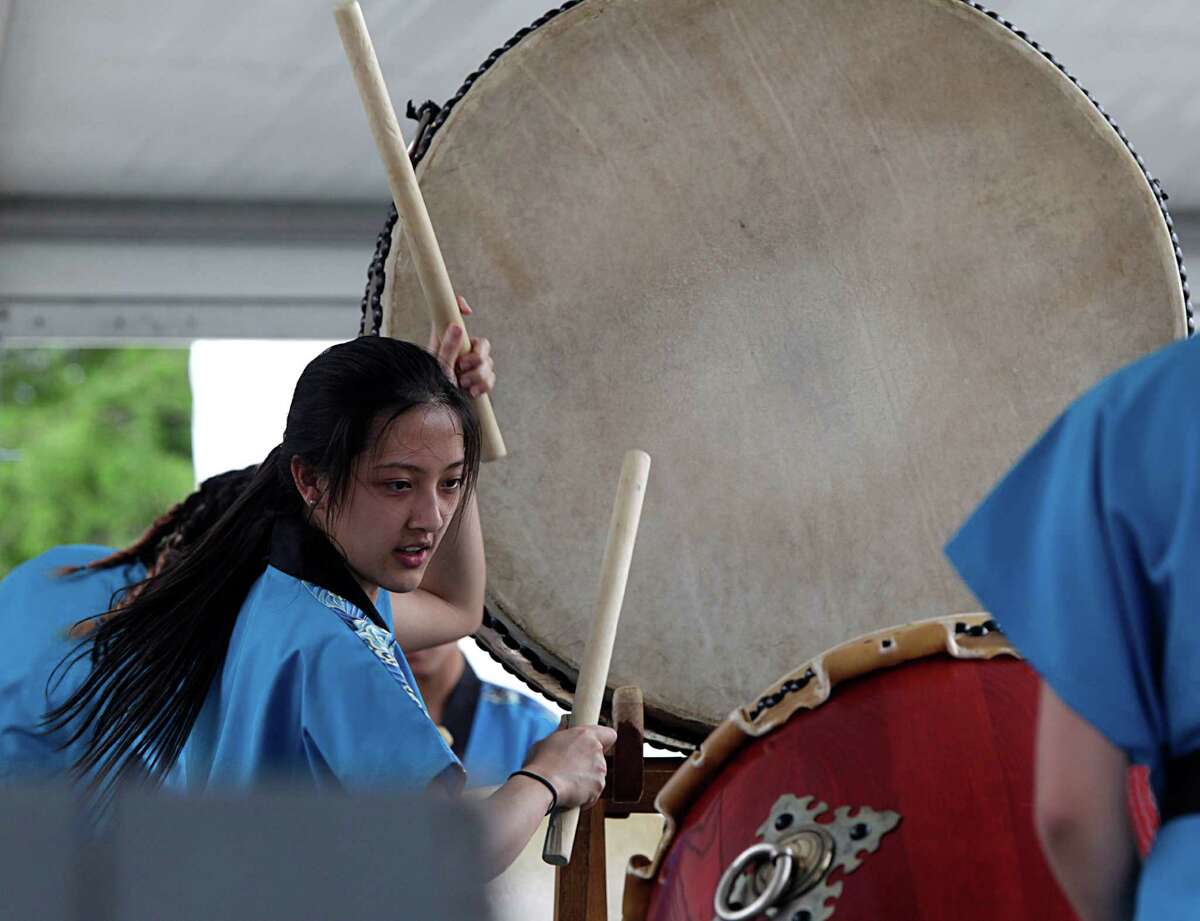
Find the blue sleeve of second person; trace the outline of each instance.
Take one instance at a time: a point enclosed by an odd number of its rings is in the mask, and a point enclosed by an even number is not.
[[[511,690],[484,681],[464,760],[469,785],[473,787],[501,785],[512,772],[522,767],[531,747],[558,727],[558,722],[551,712],[533,700]]]
[[[1060,417],[992,491],[947,546],[946,553],[967,585],[1064,703],[1137,761],[1153,762],[1167,732],[1160,690],[1163,596],[1144,565],[1147,552],[1157,556],[1162,549],[1149,546],[1163,527],[1154,520],[1167,495],[1155,495],[1144,476],[1147,461],[1170,446],[1156,443],[1164,437],[1153,388],[1135,386],[1139,369],[1101,384]]]

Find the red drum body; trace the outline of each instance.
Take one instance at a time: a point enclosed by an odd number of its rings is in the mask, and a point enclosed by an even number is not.
[[[1148,855],[1161,823],[1156,801],[1150,786],[1149,769],[1144,765],[1135,765],[1129,772],[1127,787],[1127,806],[1139,853],[1143,859]]]
[[[1075,917],[1045,862],[1033,826],[1033,747],[1039,688],[1037,676],[1015,656],[984,616],[973,616],[929,621],[844,644],[792,673],[719,727],[663,791],[658,802],[668,826],[654,863],[634,860],[627,877],[626,918],[672,921],[765,917],[766,904],[746,915],[782,867],[774,856],[790,842],[796,852],[790,887],[770,904],[785,921],[901,921],[1009,921],[1014,918],[1071,919]],[[775,846],[733,869],[723,915],[713,907],[722,878],[749,847],[766,843]]]

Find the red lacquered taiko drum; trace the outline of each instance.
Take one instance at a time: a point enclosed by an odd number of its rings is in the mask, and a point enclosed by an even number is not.
[[[666,828],[654,860],[635,858],[628,871],[624,903],[626,921],[733,921],[772,916],[789,921],[990,921],[1075,919],[1045,862],[1033,828],[1033,749],[1039,682],[985,615],[959,615],[877,632],[833,648],[775,683],[752,705],[735,711],[688,760],[658,797]]]

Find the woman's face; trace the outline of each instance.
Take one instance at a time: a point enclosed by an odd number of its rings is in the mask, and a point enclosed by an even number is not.
[[[344,554],[353,573],[372,599],[379,587],[402,593],[416,589],[458,506],[464,478],[464,444],[457,418],[446,407],[412,408],[395,419],[381,434],[373,433],[374,450],[367,449],[357,459],[347,495],[336,517],[328,517],[324,499],[317,504],[314,517]]]

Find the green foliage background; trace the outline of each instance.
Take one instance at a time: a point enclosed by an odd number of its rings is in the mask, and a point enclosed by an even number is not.
[[[94,543],[123,546],[139,536],[151,521],[194,488],[191,449],[191,399],[187,373],[188,351],[179,349],[36,349],[0,349],[0,578],[19,563],[56,544]]]

